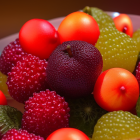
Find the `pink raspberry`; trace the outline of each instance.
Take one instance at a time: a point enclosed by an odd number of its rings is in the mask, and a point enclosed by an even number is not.
[[[37,135],[30,133],[32,134],[28,133],[26,130],[18,129],[20,130],[12,129],[8,131],[7,131],[6,135],[5,133],[1,140],[43,140],[45,139],[39,136],[35,136]]]
[[[47,82],[47,75],[46,70],[48,63],[46,60],[41,60],[37,57],[30,54],[27,55],[22,57],[22,60],[18,61],[16,65],[13,67],[12,68],[11,72],[8,73],[7,83],[8,87],[9,93],[11,96],[12,97],[19,102],[24,103],[25,103],[25,101],[29,99],[29,97],[33,96],[33,93],[36,92],[43,91],[49,88]]]
[[[19,42],[19,39],[16,39],[16,40],[7,45],[2,52],[1,56],[0,57],[0,70],[3,74],[8,75],[8,72],[10,72],[12,67],[17,63],[17,61],[21,60],[23,56],[27,54],[27,53],[24,52]]]
[[[28,101],[25,102],[25,111],[23,115],[22,122],[22,129],[24,129],[31,133],[42,136],[43,137],[46,139],[48,135],[49,135],[54,131],[60,128],[69,127],[69,116],[70,107],[69,109],[68,104],[65,100],[64,97],[59,96],[55,91],[51,91],[47,90],[46,91],[42,91],[39,93],[34,93],[32,98],[31,96]]]

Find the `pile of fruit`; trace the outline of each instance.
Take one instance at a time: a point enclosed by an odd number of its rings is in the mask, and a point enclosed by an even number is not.
[[[19,32],[19,37],[5,47],[0,56],[0,140],[85,140],[136,140],[140,139],[140,101],[139,97],[140,77],[140,60],[139,56],[140,46],[140,29],[133,33],[133,26],[131,20],[128,15],[124,14],[119,15],[113,19],[99,8],[93,7],[86,7],[81,11],[74,12],[66,16],[56,30],[53,25],[46,20],[42,19],[32,19],[26,22],[21,28]],[[9,95],[15,100],[23,104],[25,109],[23,114],[18,110],[8,105],[5,95]]]

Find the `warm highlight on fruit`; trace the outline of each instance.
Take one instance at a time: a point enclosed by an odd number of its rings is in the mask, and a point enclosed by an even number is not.
[[[139,97],[139,86],[138,82],[136,78],[132,73],[125,69],[119,68],[113,68],[103,72],[98,78],[95,84],[93,95],[97,104],[107,111],[119,111],[117,110],[129,111],[135,106]]]
[[[55,131],[51,134],[49,136],[46,140],[90,140],[86,134],[79,130],[74,128],[63,128],[59,129]]]
[[[100,33],[100,31],[97,23],[93,17],[89,15],[84,12],[76,11],[78,12],[74,12],[66,16],[60,24],[58,28],[58,32],[60,36],[60,39],[61,43],[66,42],[64,41],[78,40],[85,41],[93,45],[96,43],[99,37]]]
[[[21,27],[19,34],[19,38],[21,46],[25,52],[29,53],[38,57],[41,59],[48,59],[50,55],[53,51],[60,43],[60,41],[59,36],[57,31],[51,23],[46,20],[42,19],[32,19],[28,21]]]
[[[113,18],[116,28],[120,31],[125,33],[131,37],[132,37],[133,33],[133,27],[132,22],[130,18],[127,14],[119,14],[119,15],[114,18]]]

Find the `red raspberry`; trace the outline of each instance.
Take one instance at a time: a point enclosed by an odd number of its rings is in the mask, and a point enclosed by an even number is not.
[[[27,54],[27,53],[24,52],[19,42],[19,39],[16,39],[16,40],[7,45],[2,52],[1,56],[0,57],[0,70],[3,74],[8,75],[8,72],[10,72],[12,67],[16,64],[17,61],[21,60],[23,56]]]
[[[140,88],[140,61],[139,61],[136,67],[135,74],[136,79],[138,80],[139,86]]]
[[[69,116],[70,107],[69,109],[68,104],[65,100],[64,97],[62,97],[59,95],[54,91],[50,91],[47,89],[46,91],[42,91],[39,93],[34,93],[32,98],[31,96],[28,101],[25,102],[25,111],[22,118],[22,129],[24,129],[31,133],[42,136],[43,137],[46,139],[48,135],[49,135],[54,131],[60,128],[70,127],[69,126]]]
[[[13,129],[9,130],[6,134],[5,133],[1,140],[43,140],[45,139],[39,136],[37,136],[34,134],[29,133],[25,130],[19,129],[20,130]]]
[[[47,79],[46,68],[48,64],[49,63],[45,60],[41,60],[37,57],[30,54],[24,56],[21,61],[18,61],[16,65],[13,67],[12,68],[11,72],[8,73],[7,83],[8,87],[9,93],[11,96],[12,97],[19,102],[24,103],[25,103],[25,101],[29,99],[30,96],[33,96],[33,93],[36,92],[43,91],[47,89],[48,89]]]

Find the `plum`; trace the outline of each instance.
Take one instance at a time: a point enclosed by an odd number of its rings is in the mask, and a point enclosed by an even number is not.
[[[75,98],[78,97],[82,97],[91,94],[93,91],[94,86],[96,81],[102,70],[103,66],[103,62],[101,54],[98,49],[91,44],[88,43],[84,41],[75,40],[73,41],[68,41],[64,42],[55,49],[50,56],[48,60],[47,73],[47,79],[51,89],[55,91],[62,96],[67,97]]]

